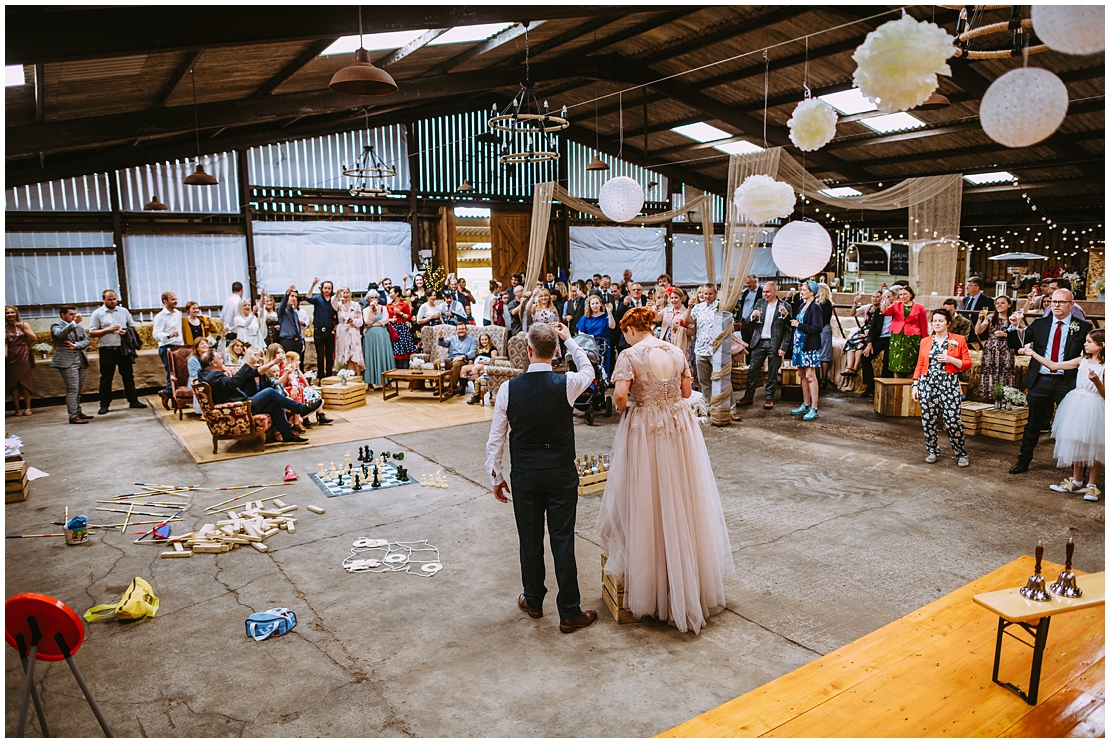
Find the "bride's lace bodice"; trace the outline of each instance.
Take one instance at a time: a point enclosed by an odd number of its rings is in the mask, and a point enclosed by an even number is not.
[[[652,338],[646,338],[620,354],[611,381],[630,380],[629,401],[630,410],[634,407],[669,406],[682,401],[681,390],[683,377],[692,377],[692,373],[681,351],[674,345]]]

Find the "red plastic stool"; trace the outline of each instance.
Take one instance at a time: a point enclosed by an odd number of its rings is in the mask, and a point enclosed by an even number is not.
[[[41,701],[32,681],[36,658],[49,662],[66,661],[92,710],[107,737],[114,737],[73,658],[85,637],[84,625],[80,617],[69,607],[57,599],[40,594],[24,593],[12,597],[5,604],[6,614],[5,641],[18,651],[25,670],[25,679],[16,735],[23,738],[29,697],[33,699],[36,711],[44,737],[49,735]]]

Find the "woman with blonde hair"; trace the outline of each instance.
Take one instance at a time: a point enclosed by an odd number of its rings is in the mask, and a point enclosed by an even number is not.
[[[552,301],[550,290],[537,283],[537,287],[529,301],[526,310],[529,315],[529,324],[542,323],[554,325],[559,323],[559,317]]]
[[[37,336],[29,324],[22,321],[17,308],[13,306],[5,306],[5,349],[6,389],[12,396],[16,416],[31,416],[31,397],[34,389],[32,371],[34,364],[32,347],[37,343]]]
[[[833,359],[833,339],[832,318],[835,312],[832,300],[830,287],[826,283],[820,282],[815,302],[820,306],[824,325],[821,332],[821,349],[820,353],[821,367],[821,376],[820,383],[822,387],[828,386],[830,382],[830,375]]]

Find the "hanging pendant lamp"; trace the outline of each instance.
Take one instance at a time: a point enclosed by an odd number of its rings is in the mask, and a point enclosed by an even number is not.
[[[940,110],[949,107],[951,104],[949,99],[943,94],[938,91],[934,91],[923,103],[916,107],[916,110]]]
[[[586,167],[586,171],[605,171],[609,170],[609,166],[596,155],[593,159]]]
[[[474,187],[469,183],[468,179],[464,178],[463,183],[456,189],[460,193],[468,193],[473,191]]]
[[[330,90],[349,95],[370,96],[386,95],[396,91],[398,87],[395,81],[387,72],[374,66],[371,61],[368,52],[362,45],[362,28],[361,6],[358,7],[360,47],[356,50],[354,63],[336,72],[329,84]]]
[[[169,208],[167,205],[159,201],[158,197],[154,194],[150,202],[146,203],[143,208],[144,210],[155,211],[168,210]],[[188,181],[188,177],[184,180]]]
[[[200,162],[199,127],[199,120],[197,110],[197,106],[195,80],[195,69],[190,69],[190,73],[192,84],[194,111],[194,119],[197,149],[197,161],[194,173],[184,178],[183,183],[190,186],[207,186],[218,185],[218,180],[210,174],[206,173],[204,167]]]

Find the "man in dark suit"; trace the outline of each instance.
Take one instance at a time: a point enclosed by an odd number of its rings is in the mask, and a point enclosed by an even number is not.
[[[747,387],[743,398],[737,402],[737,407],[753,404],[758,377],[763,368],[767,363],[767,377],[765,387],[765,409],[773,408],[773,397],[778,384],[778,373],[783,358],[791,351],[793,332],[790,326],[790,309],[786,302],[777,296],[777,284],[768,281],[762,288],[762,295],[755,302],[751,313],[741,321],[751,328],[749,347],[749,362]]]
[[[630,347],[619,329],[620,321],[628,311],[634,307],[643,307],[648,305],[648,300],[643,295],[642,286],[634,282],[627,285],[627,295],[622,298],[618,304],[615,311],[615,318],[618,328],[614,331],[617,337],[617,346],[618,352]]]
[[[280,432],[284,443],[305,443],[309,440],[294,434],[284,414],[287,410],[305,417],[321,407],[324,401],[318,400],[310,405],[298,403],[284,395],[274,387],[266,387],[249,397],[241,389],[257,377],[266,375],[270,369],[281,362],[281,356],[268,364],[262,364],[256,368],[247,363],[242,364],[235,375],[229,375],[223,367],[222,355],[210,349],[200,356],[201,370],[198,374],[198,380],[209,385],[212,390],[213,405],[250,399],[253,413],[270,415],[273,425]]]
[[[977,276],[973,276],[967,280],[967,292],[959,309],[964,311],[979,312],[985,309],[994,310],[994,299],[983,292],[983,279]],[[983,341],[974,331],[974,326],[979,317],[970,317],[972,328],[967,337],[968,343]]]
[[[572,337],[577,334],[577,322],[584,316],[586,299],[585,294],[586,289],[584,281],[579,280],[570,286],[570,296],[564,304],[562,311],[562,319],[564,324],[568,325]]]
[[[1019,328],[1023,313],[1011,314],[1008,332],[1008,346],[1015,351],[1029,344],[1035,352],[1055,362],[1061,362],[1079,357],[1082,353],[1086,337],[1092,328],[1091,323],[1073,317],[1071,313],[1074,298],[1071,292],[1060,288],[1052,294],[1051,315],[1036,320],[1024,329]],[[1047,427],[1056,407],[1068,392],[1076,387],[1076,369],[1053,372],[1044,367],[1032,356],[1023,380],[1026,389],[1029,412],[1017,461],[1008,471],[1013,475],[1027,471],[1041,431]]]
[[[594,380],[593,368],[583,350],[572,340],[566,326],[537,323],[527,331],[529,365],[526,372],[501,385],[497,395],[487,447],[487,467],[496,500],[506,504],[510,490],[502,464],[506,437],[511,451],[513,505],[519,540],[523,591],[518,598],[518,607],[532,618],[543,617],[542,605],[545,595],[544,522],[546,518],[559,593],[557,597],[561,633],[570,633],[593,624],[597,617],[596,610],[581,610],[574,543],[579,478],[574,461],[575,456],[573,402]],[[561,338],[577,369],[561,375],[552,371],[551,362]]]

